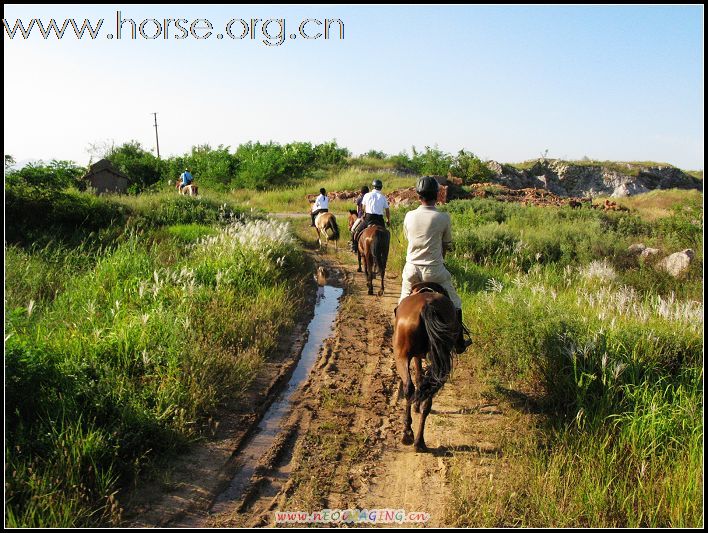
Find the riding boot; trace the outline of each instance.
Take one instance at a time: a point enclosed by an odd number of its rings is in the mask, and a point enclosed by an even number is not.
[[[472,341],[469,337],[469,331],[464,324],[462,317],[462,310],[457,308],[457,317],[459,332],[456,342],[455,350],[459,354],[464,352],[472,343]]]

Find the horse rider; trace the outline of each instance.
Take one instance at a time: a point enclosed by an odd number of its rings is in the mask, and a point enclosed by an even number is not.
[[[436,210],[435,204],[437,200],[439,186],[435,177],[425,176],[418,180],[416,188],[421,204],[418,208],[407,213],[403,223],[404,234],[408,242],[405,265],[402,276],[402,287],[399,302],[410,295],[413,284],[421,282],[434,282],[440,284],[447,292],[456,309],[459,332],[455,348],[458,354],[464,352],[471,343],[469,332],[462,322],[462,302],[452,284],[452,277],[444,264],[444,258],[452,242],[450,214]]]
[[[329,201],[326,194],[326,190],[324,188],[320,188],[320,193],[315,200],[312,207],[311,218],[311,227],[315,227],[315,219],[318,214],[324,212],[328,212],[328,205]]]
[[[380,179],[375,179],[372,184],[374,190],[369,192],[364,195],[361,202],[364,215],[364,221],[359,226],[353,237],[353,248],[356,253],[358,239],[363,230],[373,224],[379,225],[384,228],[391,225],[389,205],[386,196],[382,194],[383,183]],[[386,223],[384,220],[384,212],[386,217]]]
[[[360,191],[360,194],[355,201],[357,209],[357,219],[354,223],[351,228],[352,239],[350,243],[351,249],[356,252],[355,243],[354,236],[359,226],[363,223],[364,211],[362,206],[362,202],[363,198],[369,191],[368,186],[363,186]]]
[[[191,184],[194,180],[194,179],[192,175],[187,168],[183,172],[180,177],[181,181],[179,189],[181,190],[186,186]]]

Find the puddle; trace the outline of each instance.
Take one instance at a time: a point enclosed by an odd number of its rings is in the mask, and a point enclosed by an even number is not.
[[[248,485],[261,458],[269,451],[280,431],[283,419],[290,413],[292,395],[307,378],[318,356],[323,341],[331,335],[343,289],[327,285],[318,285],[314,314],[307,331],[307,341],[302,351],[300,359],[286,387],[265,413],[253,436],[239,454],[240,469],[229,486],[216,500],[210,511],[212,515],[225,511],[230,503],[239,499]]]

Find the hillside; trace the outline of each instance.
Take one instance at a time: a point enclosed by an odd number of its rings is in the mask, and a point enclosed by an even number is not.
[[[561,196],[590,197],[604,196],[619,197],[631,196],[659,189],[696,189],[702,191],[702,180],[678,168],[667,164],[648,162],[608,162],[586,161],[566,161],[555,159],[540,159],[519,164],[502,164],[495,161],[489,161],[485,163],[494,175],[490,181],[502,184],[512,189],[533,188],[544,189]]]

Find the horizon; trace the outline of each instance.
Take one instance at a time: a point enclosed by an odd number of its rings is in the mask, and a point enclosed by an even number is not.
[[[671,166],[687,172],[703,172],[703,168],[690,168],[680,167],[669,162],[661,161],[641,161],[619,160],[575,159],[566,159],[540,155],[536,157],[517,161],[508,161],[489,159],[481,159],[485,162],[489,162],[494,161],[501,164],[518,165],[540,160],[545,159],[549,161],[561,161],[569,163],[594,163],[601,165],[606,163],[611,164],[626,164],[652,166]],[[18,170],[29,164],[36,164],[41,163],[46,164],[51,163],[52,159],[28,158],[30,159],[15,160],[11,168],[15,170]],[[85,165],[73,160],[68,160],[79,166],[88,168],[89,164],[93,164],[104,158],[103,156],[89,156]],[[174,157],[186,156],[186,152],[182,154],[171,154],[166,158],[161,158],[164,160]],[[365,157],[366,153],[358,154],[351,152],[351,158]],[[229,153],[235,153],[235,147],[229,147]],[[145,150],[153,153],[155,151],[143,146]],[[387,158],[399,154],[391,154],[385,153]],[[296,140],[291,142],[312,142],[310,141],[300,141]],[[411,154],[410,150],[403,150],[409,155]],[[453,155],[458,151],[447,152]],[[211,146],[213,149],[219,146]],[[194,145],[195,148],[200,145]],[[419,147],[415,147],[417,151]]]
[[[26,39],[4,37],[5,153],[19,161],[71,160],[83,166],[90,159],[89,144],[137,142],[155,154],[153,112],[157,112],[161,157],[182,155],[198,144],[235,147],[246,142],[325,142],[333,140],[358,155],[375,148],[391,155],[431,146],[453,154],[464,147],[484,160],[512,163],[537,159],[548,150],[548,159],[608,161],[658,161],[687,170],[703,170],[703,6],[449,6],[361,7],[339,6],[126,6],[5,6],[5,19],[10,27],[19,19],[26,23],[32,19],[103,19],[109,29],[118,9],[123,20],[138,21],[176,17],[211,20],[215,29],[233,17],[283,19],[283,29],[308,18],[342,21],[343,38],[285,41],[277,47],[264,44],[261,38],[239,40],[77,40],[69,30],[62,40],[41,38],[36,32]]]

